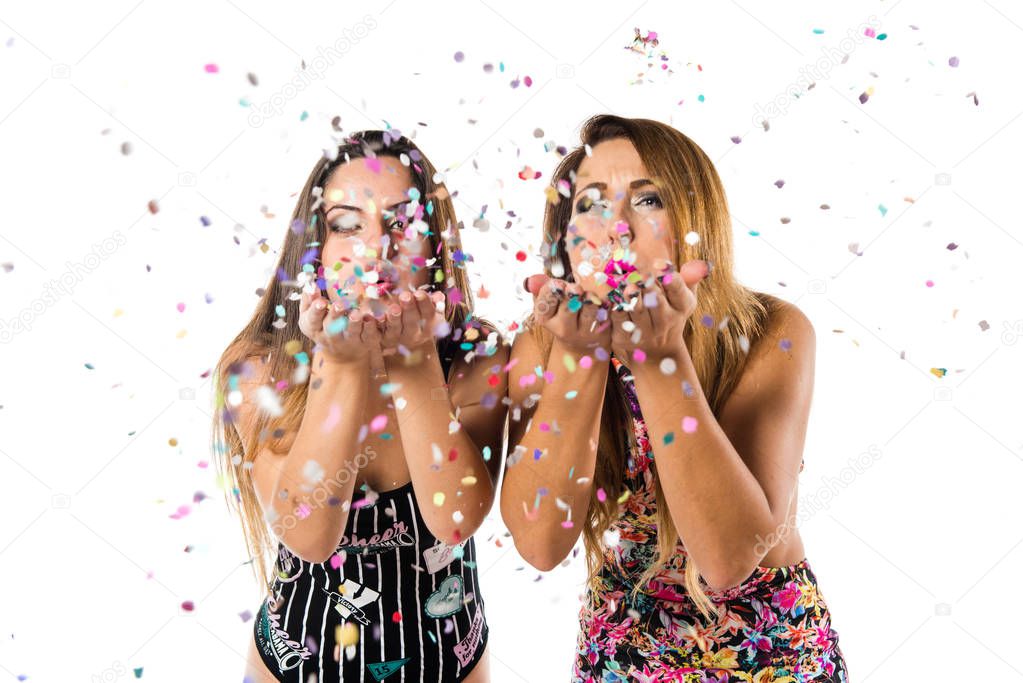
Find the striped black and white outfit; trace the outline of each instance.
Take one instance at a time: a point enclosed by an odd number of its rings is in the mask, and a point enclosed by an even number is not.
[[[425,525],[411,482],[397,489],[380,493],[372,505],[365,505],[364,494],[356,490],[344,537],[336,552],[345,559],[336,568],[329,562],[315,564],[300,560],[279,543],[273,592],[261,605],[253,628],[257,649],[270,671],[280,680],[303,683],[336,681],[370,683],[378,681],[430,683],[463,680],[478,662],[487,643],[489,632],[480,591],[473,537],[454,547],[437,540]],[[358,629],[357,645],[343,647],[341,626],[347,622]],[[446,372],[451,358],[442,353]]]

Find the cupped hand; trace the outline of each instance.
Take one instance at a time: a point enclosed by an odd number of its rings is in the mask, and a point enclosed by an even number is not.
[[[599,346],[607,350],[610,345],[610,327],[608,323],[608,304],[595,294],[583,290],[578,284],[540,274],[531,276],[524,283],[534,298],[534,320],[553,334],[563,346],[580,353],[588,353]]]
[[[696,260],[688,262],[677,272],[670,271],[636,284],[628,284],[623,291],[623,302],[611,310],[611,347],[614,354],[623,359],[642,360],[642,356],[665,357],[677,352],[682,348],[685,324],[697,308],[697,286],[711,271],[706,261]]]

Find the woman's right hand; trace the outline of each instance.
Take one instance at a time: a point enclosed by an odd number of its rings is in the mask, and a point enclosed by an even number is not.
[[[341,362],[362,363],[369,361],[371,365],[382,365],[379,361],[382,355],[380,349],[381,334],[377,323],[369,311],[361,308],[344,310],[339,302],[331,302],[315,289],[310,293],[302,292],[300,302],[299,329],[318,346],[327,357]]]
[[[526,279],[527,289],[534,295],[534,319],[550,331],[562,345],[582,354],[589,353],[598,346],[610,351],[611,332],[607,304],[594,294],[585,292],[579,285],[544,275],[533,275]]]

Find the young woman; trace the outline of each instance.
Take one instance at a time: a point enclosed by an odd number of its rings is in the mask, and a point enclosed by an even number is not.
[[[246,676],[251,681],[487,681],[487,631],[472,535],[492,506],[505,414],[507,348],[492,329],[471,316],[472,303],[452,203],[439,174],[414,144],[394,131],[369,131],[352,135],[315,165],[298,200],[275,273],[252,319],[224,352],[214,375],[220,383],[214,435],[231,502],[239,507],[247,543],[266,593],[255,620]],[[272,582],[263,561],[268,549],[276,559]]]
[[[535,297],[527,332],[516,337],[512,351],[510,451],[501,496],[501,512],[523,558],[540,570],[550,570],[565,559],[582,533],[590,570],[586,599],[581,612],[573,681],[786,682],[848,680],[830,615],[793,523],[814,371],[814,330],[798,308],[739,285],[734,278],[727,206],[721,182],[707,155],[685,135],[659,122],[597,115],[583,126],[581,147],[565,156],[555,173],[544,222],[546,273],[526,279]]]

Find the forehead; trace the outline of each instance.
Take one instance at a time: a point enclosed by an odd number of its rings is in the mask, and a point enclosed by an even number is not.
[[[374,198],[380,201],[387,199],[393,202],[404,198],[413,184],[410,172],[397,158],[382,156],[375,159],[357,158],[336,167],[323,187],[323,198],[329,202],[338,202],[363,201]]]
[[[584,158],[577,172],[577,185],[581,187],[591,182],[603,182],[611,184],[626,183],[636,178],[649,177],[648,172],[637,150],[630,140],[621,138],[601,142],[593,147],[591,155]]]

